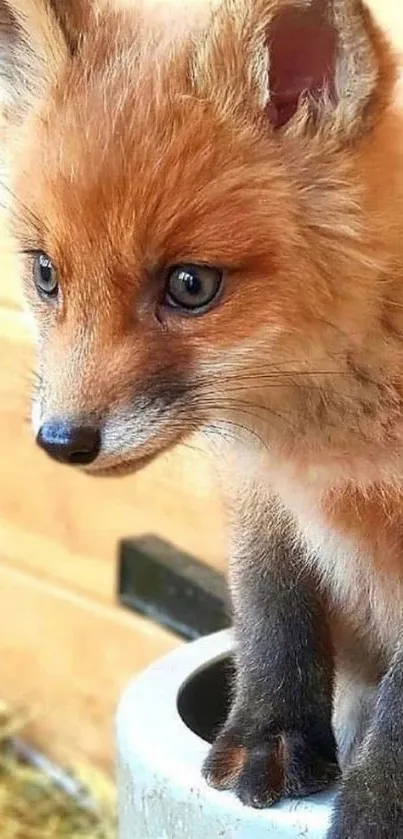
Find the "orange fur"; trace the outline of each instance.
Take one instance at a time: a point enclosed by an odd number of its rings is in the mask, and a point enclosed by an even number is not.
[[[185,23],[179,10],[167,30],[155,4],[98,9],[96,26],[88,10],[79,47],[64,49],[85,4],[66,3],[62,28],[42,0],[10,0],[34,45],[28,68],[42,83],[28,109],[21,92],[5,116],[12,139],[9,148],[13,228],[20,248],[43,248],[58,267],[62,282],[62,306],[56,314],[37,302],[28,259],[25,272],[26,291],[39,323],[42,415],[82,413],[102,418],[114,415],[124,444],[127,431],[124,419],[133,394],[143,394],[151,382],[191,381],[191,397],[153,437],[137,445],[134,440],[100,464],[107,469],[141,463],[205,423],[223,435],[223,449],[234,448],[238,482],[241,456],[245,483],[258,485],[263,504],[267,483],[274,487],[292,513],[334,603],[335,625],[345,626],[344,649],[364,649],[371,673],[391,654],[402,627],[403,577],[403,115],[398,98],[396,60],[385,38],[359,0],[335,0],[336,16],[345,74],[351,73],[350,96],[335,104],[325,95],[313,116],[308,102],[282,130],[274,131],[267,116],[265,51],[282,9],[294,5],[283,0],[224,0],[213,13],[207,3],[196,4]],[[168,265],[189,261],[224,266],[227,277],[222,301],[203,317],[187,318],[158,309],[162,275]]]

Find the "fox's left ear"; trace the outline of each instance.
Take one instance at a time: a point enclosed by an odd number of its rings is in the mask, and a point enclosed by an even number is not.
[[[397,75],[397,64],[389,44],[362,0],[224,0],[216,14],[216,24],[207,35],[194,77],[206,80],[205,84],[216,98],[221,97],[220,105],[227,113],[229,106],[258,118],[264,117],[269,128],[299,134],[313,130],[350,140],[370,127],[391,99],[393,86]]]
[[[395,76],[395,63],[385,38],[376,25],[367,7],[359,0],[276,0],[263,3],[257,0],[262,9],[263,23],[269,5],[269,19],[264,31],[267,71],[261,81],[266,87],[266,113],[273,127],[279,128],[292,123],[295,130],[307,123],[323,129],[336,130],[351,136],[363,130],[388,101]]]

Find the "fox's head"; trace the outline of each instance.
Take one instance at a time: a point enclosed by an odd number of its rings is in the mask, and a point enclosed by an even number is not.
[[[137,466],[204,425],[224,437],[243,430],[255,440],[288,433],[285,406],[302,436],[308,417],[323,420],[329,401],[320,388],[320,376],[343,367],[352,348],[346,335],[364,335],[370,314],[362,299],[368,277],[374,270],[373,240],[365,231],[360,203],[362,187],[361,159],[389,101],[395,71],[384,40],[360,0],[226,0],[182,6],[167,0],[160,10],[152,3],[98,4],[85,0],[0,0],[0,57],[4,190],[21,259],[26,295],[37,325],[39,385],[34,399],[33,422],[39,444],[58,460],[99,472]],[[319,384],[303,389],[300,381]],[[340,425],[346,420],[340,406]]]

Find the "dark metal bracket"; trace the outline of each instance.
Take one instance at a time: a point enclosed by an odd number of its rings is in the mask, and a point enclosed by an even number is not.
[[[118,593],[119,600],[122,605],[154,620],[187,640],[192,640],[198,637],[229,627],[230,623],[226,581],[224,575],[155,536],[145,536],[137,539],[125,539],[120,543]]]

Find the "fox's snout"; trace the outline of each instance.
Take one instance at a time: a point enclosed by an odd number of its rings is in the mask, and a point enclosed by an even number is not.
[[[81,424],[79,422],[54,420],[46,422],[40,427],[36,439],[39,446],[56,461],[70,465],[86,466],[92,464],[97,458],[101,449],[101,432],[99,428]]]
[[[139,468],[151,456],[163,451],[180,440],[184,433],[196,425],[196,402],[191,398],[192,385],[179,370],[169,370],[166,366],[155,367],[153,377],[147,376],[137,360],[139,349],[134,340],[131,351],[132,363],[120,353],[110,353],[110,366],[105,358],[99,358],[98,372],[93,366],[100,353],[89,356],[79,353],[75,360],[66,353],[65,364],[53,362],[42,366],[32,410],[32,426],[37,445],[55,461],[99,474],[119,470],[130,464],[130,470]],[[46,355],[52,357],[51,349],[48,344]],[[151,367],[151,361],[146,367],[149,374]]]

